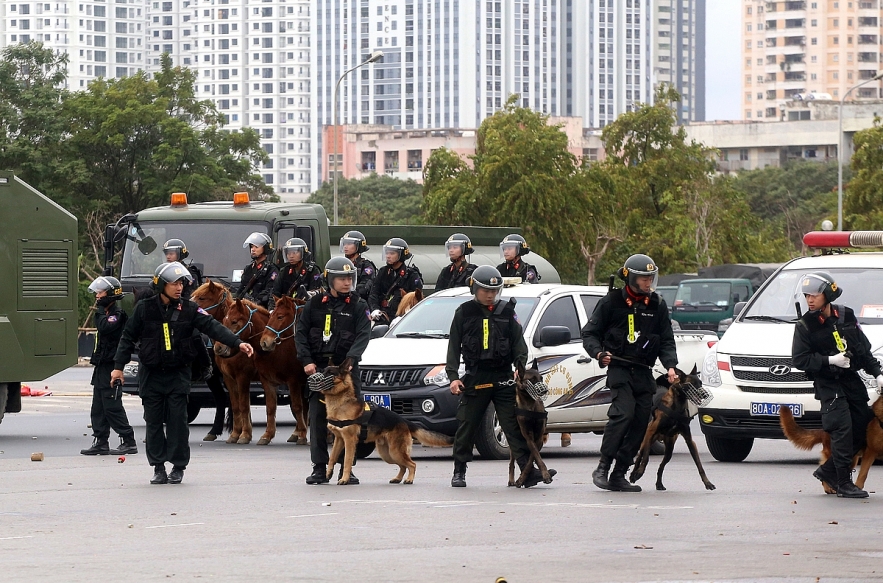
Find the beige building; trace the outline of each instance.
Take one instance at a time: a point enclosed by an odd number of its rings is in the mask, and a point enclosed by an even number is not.
[[[852,87],[877,75],[881,51],[881,0],[853,0],[781,1],[743,0],[742,23],[742,117],[746,120],[778,120],[781,114],[780,107],[786,100],[817,97],[838,101]],[[879,82],[871,82],[850,94],[849,99],[875,99],[881,96]]]

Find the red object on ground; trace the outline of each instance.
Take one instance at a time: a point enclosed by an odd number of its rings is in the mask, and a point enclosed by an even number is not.
[[[34,397],[47,396],[51,396],[52,392],[47,390],[33,389],[27,385],[21,384],[21,396],[29,396]]]

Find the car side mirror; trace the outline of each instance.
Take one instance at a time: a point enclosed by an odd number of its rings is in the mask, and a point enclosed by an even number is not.
[[[571,333],[568,327],[562,326],[544,326],[540,332],[539,340],[534,342],[535,347],[551,346],[559,346],[569,343],[571,339]]]
[[[371,339],[383,337],[389,330],[389,326],[385,324],[376,325],[372,328],[370,337]]]
[[[733,314],[734,317],[738,316],[743,310],[748,302],[739,302],[734,305]]]

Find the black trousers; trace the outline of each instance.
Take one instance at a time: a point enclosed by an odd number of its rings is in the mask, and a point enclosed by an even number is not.
[[[822,419],[822,428],[830,434],[831,440],[832,460],[836,470],[849,473],[853,456],[866,446],[866,427],[873,414],[866,401],[857,398],[845,397],[838,398],[823,400],[821,405]]]
[[[327,436],[328,432],[327,413],[324,396],[318,392],[306,390],[309,392],[309,429],[311,461],[314,466],[327,466],[329,460],[328,441]],[[351,372],[351,376],[357,398],[361,398],[358,364],[354,364]]]
[[[612,395],[612,401],[608,413],[609,420],[603,434],[601,448],[601,460],[609,463],[613,461],[625,468],[631,465],[639,449],[649,422],[652,404],[652,398],[656,390],[656,386],[650,370],[642,367],[632,367],[610,366],[607,375],[607,385]]]
[[[455,435],[452,451],[454,460],[458,462],[472,462],[475,437],[489,404],[493,402],[498,419],[508,442],[509,447],[517,459],[530,453],[523,435],[517,422],[515,413],[516,401],[515,387],[510,385],[500,386],[496,383],[506,381],[511,377],[507,375],[495,380],[496,386],[475,390],[476,382],[467,376],[464,381],[464,389],[461,394],[456,416],[459,422]]]
[[[152,466],[169,462],[177,467],[186,468],[190,460],[189,429],[187,418],[187,406],[190,387],[191,367],[166,370],[152,369],[142,366],[139,370],[139,393],[142,399],[146,429],[146,452],[148,461]]]
[[[110,383],[110,375],[114,368],[114,362],[95,366],[92,377],[93,395],[90,415],[93,431],[93,437],[100,441],[107,442],[112,428],[121,437],[134,436],[134,431],[129,422],[121,398],[116,399]]]

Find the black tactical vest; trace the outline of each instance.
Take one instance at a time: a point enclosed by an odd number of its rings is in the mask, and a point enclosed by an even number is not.
[[[140,362],[149,367],[166,368],[189,367],[196,356],[191,338],[194,330],[193,321],[197,313],[197,305],[184,299],[173,309],[164,311],[159,295],[143,300],[143,329],[140,342],[139,355]]]
[[[660,310],[659,296],[655,293],[651,294],[648,304],[639,301],[630,303],[625,299],[625,290],[615,289],[609,293],[610,302],[608,306],[610,327],[605,331],[603,342],[604,349],[617,356],[650,366],[654,364],[659,354],[660,345],[661,317],[668,317],[668,313],[662,314]],[[620,366],[615,360],[613,366]]]
[[[359,297],[354,291],[346,296],[340,296],[336,299],[328,293],[312,297],[309,301],[309,312],[310,316],[308,338],[311,353],[315,361],[320,357],[330,357],[336,362],[342,362],[355,341],[356,335],[355,312],[358,308]]]
[[[463,359],[467,369],[473,368],[477,365],[496,368],[510,365],[515,361],[512,353],[513,339],[509,337],[510,324],[515,316],[515,300],[511,299],[507,302],[498,302],[493,311],[475,301],[468,301],[462,305],[463,325],[461,337]]]
[[[91,357],[90,364],[95,365],[114,362],[117,347],[127,320],[127,314],[120,307],[116,306],[114,312],[107,314],[106,318],[116,318],[116,322],[119,324],[116,330],[111,333],[104,333],[96,332],[96,340],[94,349]]]
[[[857,327],[857,321],[853,311],[846,306],[832,304],[832,314],[836,312],[836,317],[827,319],[824,323],[819,321],[818,312],[806,312],[797,323],[809,331],[809,341],[813,351],[828,356],[834,355],[841,352],[835,337],[836,332],[851,359],[850,368],[844,369],[831,365],[819,372],[819,376],[823,378],[838,378],[847,371],[856,372],[862,368],[863,357],[867,355],[866,347],[860,332]],[[806,373],[809,380],[815,380],[815,376],[811,373]]]

